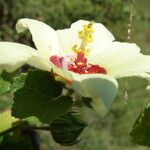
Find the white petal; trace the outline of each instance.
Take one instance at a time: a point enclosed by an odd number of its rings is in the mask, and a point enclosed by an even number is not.
[[[150,73],[150,56],[141,54],[140,52],[140,48],[135,44],[131,43],[115,42],[112,42],[112,44],[108,45],[108,47],[104,50],[102,54],[94,54],[96,55],[91,58],[90,57],[90,62],[94,64],[98,64],[105,68],[106,69],[108,74],[118,78],[121,77],[135,76],[139,76],[143,77],[147,75],[148,76],[147,72],[148,73]]]
[[[50,71],[51,67],[50,66],[40,55],[38,51],[32,48],[22,44],[10,42],[0,42],[0,70],[4,69],[8,71],[9,72],[11,72],[15,70],[26,63],[31,65],[37,68],[44,70]]]
[[[59,46],[58,39],[56,31],[44,23],[40,21],[35,20],[26,18],[18,20],[18,21],[16,25],[17,32],[22,32],[27,29],[29,29],[32,35],[33,40],[38,50],[48,59],[49,59],[50,55],[55,54],[57,54],[59,51]]]
[[[114,78],[107,75],[97,74],[82,75],[74,74],[73,77],[74,77],[74,81],[71,86],[72,90],[73,89],[80,94],[85,97],[89,97],[93,99],[93,103],[92,104],[96,111],[101,115],[106,114],[108,111],[115,97],[117,92],[118,84],[116,80]]]
[[[73,53],[72,48],[75,44],[80,45],[81,41],[81,40],[78,36],[78,32],[83,29],[83,25],[87,25],[89,22],[90,21],[80,20],[71,25],[71,28],[62,30],[57,30],[57,31],[59,38],[61,46],[62,51],[65,53]],[[96,48],[105,47],[107,43],[108,44],[114,40],[114,38],[112,34],[100,23],[94,23],[94,27],[93,25],[94,31],[94,41],[91,43],[89,43],[89,47],[93,48],[92,49],[92,53],[95,53],[95,50],[102,50]]]

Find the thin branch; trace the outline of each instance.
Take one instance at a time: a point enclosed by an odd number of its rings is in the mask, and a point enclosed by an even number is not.
[[[50,126],[39,126],[41,127],[33,126],[27,126],[19,128],[22,130],[48,130],[46,131],[51,130]]]
[[[130,42],[131,42],[131,38],[132,28],[132,24],[134,13],[134,8],[135,0],[130,0],[130,12],[128,24],[127,35],[127,41]],[[128,84],[126,80],[126,90],[124,95],[124,99],[127,100],[128,100]]]
[[[130,0],[130,12],[128,25],[127,36],[127,41],[130,42],[131,42],[131,36],[132,28],[132,24],[134,13],[134,8],[135,0]]]
[[[0,133],[0,137],[1,136],[5,134],[7,134],[14,131],[19,130],[45,130],[50,131],[51,130],[50,126],[39,126],[41,127],[33,126],[22,126],[19,124],[15,126],[4,131]]]

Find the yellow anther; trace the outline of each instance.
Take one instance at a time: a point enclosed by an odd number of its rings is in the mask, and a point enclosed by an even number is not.
[[[83,30],[82,30],[78,32],[78,36],[81,40],[81,44],[79,48],[77,45],[74,45],[72,48],[72,50],[76,53],[82,53],[86,56],[89,55],[89,54],[91,50],[92,49],[88,49],[86,48],[89,42],[93,42],[93,33],[94,31],[93,26],[94,22],[92,20],[89,24],[85,25],[83,25]]]
[[[79,39],[80,37],[83,41],[88,42],[92,42],[93,40],[93,31],[94,33],[93,26],[94,22],[92,20],[88,25],[84,25],[83,28],[83,30],[78,32]]]

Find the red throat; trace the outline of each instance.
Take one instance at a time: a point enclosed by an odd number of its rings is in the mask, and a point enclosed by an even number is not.
[[[80,74],[94,74],[98,73],[103,74],[107,74],[107,73],[106,69],[96,64],[92,65],[94,64],[89,64],[87,59],[84,55],[83,53],[78,53],[75,59],[71,61],[68,65],[67,63],[67,67],[66,69],[73,72]],[[64,61],[65,57],[60,57],[56,55],[54,55],[50,57],[50,61],[58,67],[63,68],[63,59]]]

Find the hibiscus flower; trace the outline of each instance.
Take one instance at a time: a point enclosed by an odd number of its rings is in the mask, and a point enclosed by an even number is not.
[[[44,23],[33,19],[24,18],[19,20],[16,25],[16,28],[18,33],[22,32],[27,29],[29,29],[32,35],[33,41],[37,49],[37,50],[28,46],[22,44],[11,42],[0,42],[0,70],[6,69],[9,72],[13,71],[19,67],[26,63],[43,70],[50,71],[52,69],[56,76],[56,79],[60,79],[65,81],[67,87],[72,89],[84,97],[89,97],[93,99],[92,106],[97,110],[101,110],[102,113],[104,108],[109,108],[111,104],[115,97],[117,91],[118,85],[116,78],[119,78],[133,76],[137,76],[145,78],[149,77],[150,69],[150,56],[143,55],[140,51],[140,49],[137,45],[133,43],[119,42],[115,41],[114,37],[102,24],[81,20],[78,21],[72,24],[70,28],[56,31]]]

